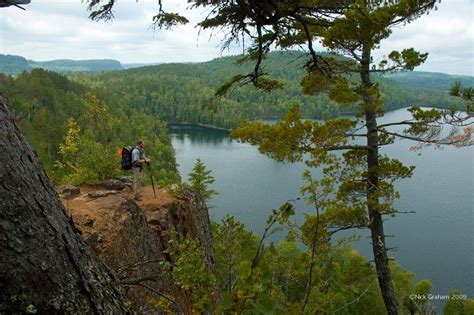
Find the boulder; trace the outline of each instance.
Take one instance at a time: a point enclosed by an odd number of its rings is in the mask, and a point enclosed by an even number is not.
[[[81,194],[80,188],[72,185],[66,185],[64,186],[58,187],[57,190],[58,194],[62,195],[62,197],[66,199],[70,199],[75,197]]]
[[[102,191],[94,191],[87,194],[87,197],[94,199],[106,197],[111,195],[115,195],[119,194],[119,191],[115,190],[104,190]]]
[[[102,185],[105,189],[110,190],[121,190],[125,188],[125,185],[123,181],[116,179],[110,179],[103,182],[102,181]]]
[[[117,176],[112,179],[118,180],[126,184],[127,183],[132,183],[133,181],[133,180],[132,176]]]

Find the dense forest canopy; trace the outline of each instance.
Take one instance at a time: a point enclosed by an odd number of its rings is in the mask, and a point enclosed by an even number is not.
[[[384,78],[389,78],[397,84],[418,89],[424,89],[440,91],[449,91],[453,85],[457,82],[464,86],[474,86],[474,77],[470,76],[456,75],[451,75],[440,73],[417,71],[410,72],[397,72],[384,74]]]
[[[297,51],[277,51],[269,53],[264,62],[264,66],[272,76],[284,82],[284,88],[269,94],[247,87],[233,90],[230,94],[221,99],[208,110],[202,109],[212,102],[214,94],[221,84],[231,76],[252,69],[250,64],[238,65],[237,61],[241,56],[221,57],[207,62],[195,63],[163,64],[97,74],[89,73],[95,72],[124,69],[121,64],[114,60],[59,60],[44,62],[30,61],[18,56],[1,55],[0,72],[11,74],[27,71],[38,67],[75,76],[74,80],[87,86],[96,87],[109,91],[110,102],[123,102],[168,122],[181,122],[205,124],[226,128],[235,128],[244,119],[275,118],[282,117],[293,104],[300,103],[303,118],[321,118],[356,112],[356,106],[347,105],[341,106],[332,101],[325,95],[306,96],[302,93],[300,81],[305,72],[304,67],[305,54]],[[449,96],[448,90],[457,80],[465,86],[473,86],[474,78],[466,76],[454,76],[436,73],[416,72],[398,72],[385,74],[377,78],[385,102],[384,107],[389,110],[415,105],[430,107],[447,108],[457,102]]]
[[[120,159],[116,150],[125,145],[134,146],[138,138],[144,138],[148,144],[146,148],[149,155],[155,158],[153,171],[156,179],[163,183],[174,182],[177,178],[175,157],[165,123],[154,117],[144,114],[116,98],[112,102],[108,102],[108,94],[103,91],[97,92],[90,88],[56,73],[40,69],[35,69],[30,72],[24,72],[14,78],[0,74],[0,94],[7,97],[24,133],[37,152],[51,178],[57,183],[71,183],[75,184],[94,183],[122,174],[120,170]]]
[[[340,105],[329,99],[327,95],[321,94],[309,96],[303,94],[300,81],[304,73],[304,62],[305,54],[295,51],[279,51],[269,53],[263,64],[271,75],[284,83],[283,89],[267,93],[248,87],[240,87],[217,101],[212,102],[214,94],[221,84],[234,75],[251,69],[251,64],[236,65],[239,56],[218,58],[208,62],[184,64],[165,64],[97,75],[75,75],[75,79],[84,84],[105,89],[132,106],[170,122],[182,122],[206,124],[226,128],[235,128],[243,119],[280,118],[296,103],[300,104],[302,116],[308,118],[316,118],[333,117],[342,113],[356,113],[356,105]],[[426,83],[423,89],[406,84],[402,86],[399,82],[404,82],[400,77],[388,78],[378,77],[385,109],[391,110],[414,105],[443,108],[451,107],[456,101],[450,97],[448,92]],[[456,80],[450,77],[444,78],[443,85],[452,85]],[[466,77],[467,82],[473,78]]]
[[[276,244],[270,244],[266,250],[262,250],[258,263],[259,274],[252,279],[246,278],[252,265],[252,261],[258,248],[259,236],[246,229],[244,225],[233,217],[227,215],[219,222],[213,222],[214,251],[216,258],[216,281],[224,292],[222,309],[226,310],[226,314],[231,314],[239,309],[237,296],[251,286],[249,308],[256,314],[301,314],[301,306],[305,292],[304,288],[307,277],[307,267],[311,262],[310,251],[303,250],[294,234],[290,233],[286,239]],[[377,285],[375,267],[356,251],[350,244],[351,238],[340,238],[331,246],[324,246],[318,255],[317,276],[313,282],[314,289],[311,294],[311,311],[317,314],[373,315],[386,314],[380,290]],[[415,274],[399,266],[393,259],[390,263],[397,298],[400,302],[403,314],[442,314],[449,315],[472,314],[474,310],[474,299],[455,299],[464,295],[458,290],[454,290],[448,294],[455,297],[450,299],[443,310],[435,310],[429,298],[436,295],[432,290],[432,283],[425,278],[415,282]],[[303,229],[310,229],[309,223]]]

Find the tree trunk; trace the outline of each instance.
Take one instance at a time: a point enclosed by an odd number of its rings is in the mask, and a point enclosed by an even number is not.
[[[371,235],[372,247],[379,285],[386,309],[389,315],[397,315],[401,314],[399,305],[394,290],[390,272],[385,241],[382,216],[379,207],[379,199],[377,195],[379,177],[378,174],[379,158],[378,147],[379,149],[376,115],[373,98],[367,91],[372,85],[370,78],[370,48],[364,46],[362,56],[361,67],[361,75],[363,99],[366,106],[365,113],[367,132],[367,145],[369,148],[367,152],[367,165],[368,169],[367,176],[367,206],[370,223],[369,224]]]
[[[6,101],[0,95],[0,259],[0,313],[23,313],[34,311],[41,313],[72,313],[89,314],[93,313],[122,314],[126,312],[121,295],[115,286],[114,277],[86,244],[66,213],[53,186],[46,175],[41,163],[21,132],[6,105]]]

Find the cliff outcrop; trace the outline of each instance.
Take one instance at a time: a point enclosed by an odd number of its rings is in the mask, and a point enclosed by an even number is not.
[[[162,188],[156,190],[156,199],[150,186],[145,188],[143,201],[133,201],[127,188],[120,190],[108,190],[109,185],[90,187],[80,187],[80,193],[70,193],[71,189],[59,190],[61,199],[76,227],[82,234],[85,240],[112,271],[120,282],[124,294],[130,303],[131,310],[135,312],[147,312],[158,313],[157,309],[150,306],[150,301],[167,300],[178,313],[191,313],[190,293],[176,285],[171,278],[169,271],[162,267],[164,262],[173,263],[173,258],[169,254],[170,238],[174,229],[178,235],[198,239],[201,245],[209,268],[214,271],[212,247],[211,226],[207,208],[201,196],[192,190],[181,189],[178,198]]]

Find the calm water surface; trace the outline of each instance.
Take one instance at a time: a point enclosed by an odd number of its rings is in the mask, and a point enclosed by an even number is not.
[[[447,294],[455,287],[473,298],[474,292],[474,148],[457,149],[447,147],[442,150],[431,148],[423,149],[421,156],[409,150],[412,142],[403,140],[384,148],[383,152],[399,159],[406,164],[417,166],[413,178],[399,182],[397,187],[401,194],[401,199],[396,201],[396,208],[401,211],[416,211],[416,214],[401,214],[385,223],[386,234],[395,235],[387,239],[388,247],[397,247],[396,251],[390,253],[404,267],[416,273],[416,280],[429,279],[433,282],[433,294]],[[191,170],[197,158],[201,158],[216,179],[213,188],[221,193],[210,202],[214,207],[210,210],[212,218],[219,220],[227,213],[239,218],[250,230],[261,232],[270,211],[288,200],[300,197],[299,193],[300,187],[304,184],[301,177],[306,167],[302,164],[286,164],[277,162],[260,154],[255,146],[239,143],[229,138],[228,133],[224,131],[193,126],[170,126],[172,141],[183,180],[187,180],[187,175]],[[356,231],[363,236],[353,244],[368,260],[373,258],[367,232]],[[380,121],[399,121],[409,117],[405,109],[387,113]],[[304,212],[309,213],[313,210],[303,201],[297,201],[297,205],[300,221]],[[444,303],[439,301],[434,304],[440,309]],[[318,176],[318,171],[313,171],[314,176]]]

